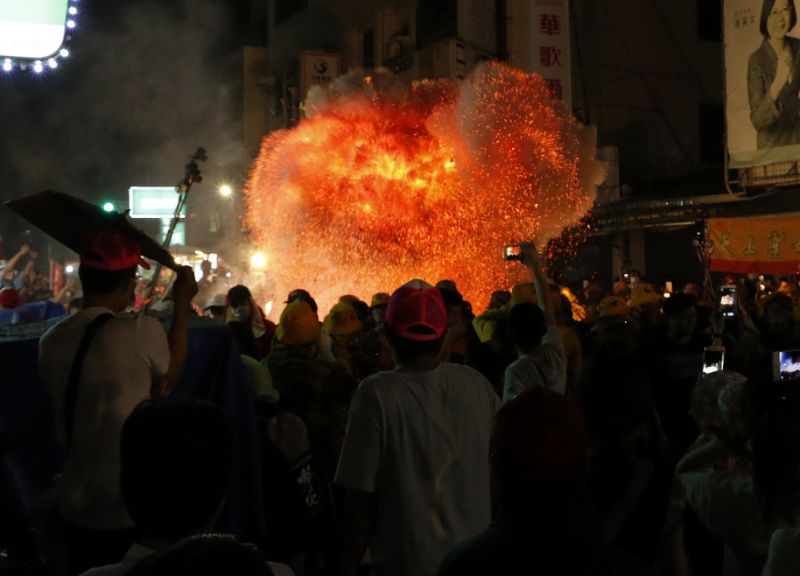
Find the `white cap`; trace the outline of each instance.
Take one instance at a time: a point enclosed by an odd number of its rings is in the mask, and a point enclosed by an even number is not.
[[[206,310],[212,307],[226,307],[226,294],[215,294],[208,299],[204,308]]]

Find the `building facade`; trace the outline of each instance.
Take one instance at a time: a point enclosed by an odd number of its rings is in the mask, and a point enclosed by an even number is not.
[[[702,216],[736,199],[727,192],[725,183],[723,58],[720,3],[716,0],[570,0],[568,28],[560,31],[569,35],[572,103],[576,119],[597,127],[599,156],[610,163],[610,177],[600,192],[594,236],[583,243],[583,250],[564,272],[564,280],[571,282],[589,275],[609,285],[623,260],[658,283],[674,269],[688,270],[673,282],[696,280],[701,271],[692,243]],[[497,59],[525,69],[542,54],[531,53],[530,29],[540,24],[533,15],[537,9],[564,5],[565,0],[251,0],[248,39],[257,46],[243,48],[236,78],[229,88],[239,106],[228,149],[244,165],[257,155],[261,135],[295,124],[303,114],[302,54],[306,52],[338,54],[340,75],[355,69],[387,68],[406,80],[465,77],[480,61]]]

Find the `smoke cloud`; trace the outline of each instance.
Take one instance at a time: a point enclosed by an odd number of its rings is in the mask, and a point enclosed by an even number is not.
[[[218,125],[221,57],[227,56],[233,18],[225,3],[217,0],[185,0],[181,2],[119,2],[106,0],[82,5],[68,59],[62,61],[58,68],[36,76],[29,68],[0,76],[0,200],[5,201],[49,188],[64,191],[93,202],[113,200],[119,209],[127,208],[127,189],[132,185],[174,185],[181,179],[186,158],[200,145],[206,147],[212,160],[221,161],[215,154],[220,144]],[[28,226],[4,208],[0,217],[6,252],[14,248],[13,233]],[[209,183],[215,181],[215,167],[210,163],[202,167]],[[200,201],[201,195],[213,192],[204,186],[189,203]]]
[[[356,71],[334,82],[328,89],[312,88],[306,103],[306,117],[297,127],[267,136],[247,187],[248,222],[254,229],[279,293],[298,287],[308,288],[327,307],[343,293],[354,293],[367,300],[375,292],[389,292],[412,277],[455,280],[463,293],[475,302],[486,300],[493,290],[506,288],[523,277],[520,266],[502,261],[501,246],[534,239],[542,242],[578,220],[589,210],[605,171],[603,165],[595,160],[596,134],[570,117],[564,104],[551,98],[542,79],[496,63],[479,66],[464,82],[424,81],[409,87],[384,70],[367,77]]]

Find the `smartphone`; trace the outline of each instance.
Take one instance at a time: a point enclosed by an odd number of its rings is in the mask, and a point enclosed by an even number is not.
[[[773,352],[773,381],[790,381],[800,379],[800,350],[788,350],[784,351],[777,351]]]
[[[703,374],[707,374],[722,370],[723,368],[725,353],[725,347],[719,347],[709,346],[704,349],[703,362]]]
[[[507,261],[518,261],[522,260],[522,251],[521,246],[517,245],[512,245],[508,246],[505,246],[503,250],[503,259]]]
[[[720,306],[723,317],[734,317],[736,313],[737,308],[736,293],[736,289],[735,285],[723,285],[720,290],[721,299],[720,300]]]
[[[670,293],[673,292],[673,283],[671,282],[667,282],[665,283],[666,287],[666,291]]]

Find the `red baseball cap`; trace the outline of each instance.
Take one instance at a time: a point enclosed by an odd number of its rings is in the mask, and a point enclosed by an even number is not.
[[[587,427],[580,407],[560,394],[548,389],[538,386],[523,392],[508,402],[497,412],[491,439],[492,463],[505,473],[517,478],[531,480],[554,480],[568,477],[586,467],[589,452]]]
[[[419,341],[428,341],[440,338],[446,329],[446,309],[439,290],[422,280],[414,280],[397,289],[391,296],[386,313],[386,321],[391,330],[402,337]],[[410,330],[416,327],[423,327],[431,329],[434,333],[422,334]]]
[[[15,308],[21,304],[19,293],[14,288],[8,287],[0,290],[0,305],[10,308]]]
[[[141,246],[137,242],[115,230],[106,229],[88,233],[84,240],[80,255],[80,265],[111,271],[123,270],[138,265],[150,270],[150,265],[141,258]]]

